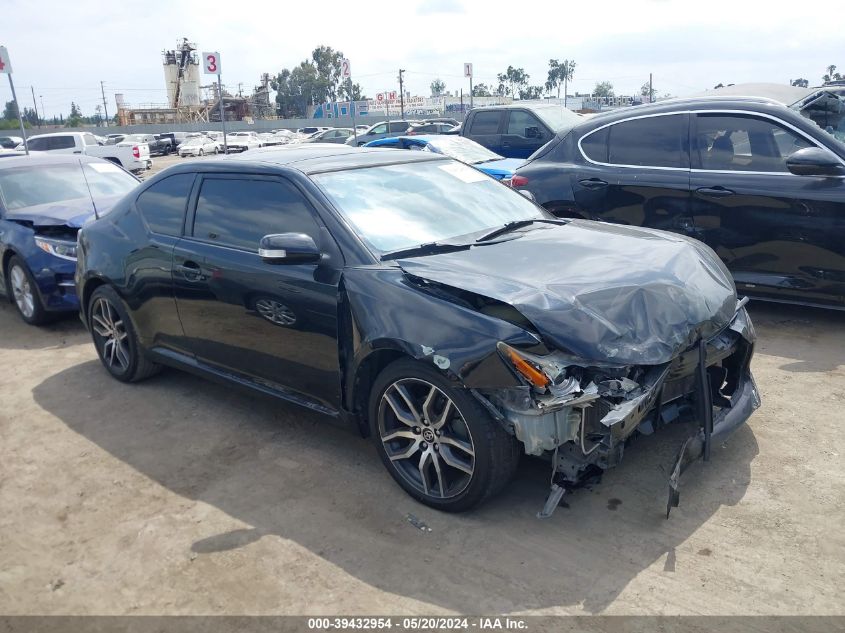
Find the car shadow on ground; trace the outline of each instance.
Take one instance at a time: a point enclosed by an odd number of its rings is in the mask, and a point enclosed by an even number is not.
[[[790,360],[778,366],[785,371],[807,373],[824,373],[845,364],[845,311],[759,301],[752,301],[749,305],[749,312],[758,334],[757,352]]]
[[[742,500],[751,478],[750,464],[759,450],[753,432],[746,425],[716,449],[710,462],[694,464],[684,476],[680,506],[665,520],[666,470],[688,429],[680,426],[632,442],[620,467],[607,473],[600,483],[573,492],[550,520],[535,519],[548,491],[549,469],[540,459],[523,459],[515,481],[501,494],[473,512],[453,515],[433,511],[406,496],[383,469],[372,444],[353,429],[282,402],[247,395],[171,370],[143,383],[128,386],[110,379],[96,360],[72,366],[44,380],[33,391],[38,404],[94,444],[176,494],[211,505],[252,527],[206,535],[190,546],[196,556],[215,556],[273,534],[293,541],[372,587],[463,613],[508,612],[561,606],[601,612],[645,569],[654,566],[657,573],[674,574],[678,559],[674,552],[722,507]],[[694,565],[696,552],[685,552],[683,565]],[[703,556],[721,545],[710,542]]]
[[[64,313],[56,315],[50,322],[40,326],[30,326],[22,320],[15,306],[10,303],[4,295],[0,292],[0,321],[3,325],[0,335],[0,349],[24,349],[31,350],[58,347],[90,340],[77,313]],[[39,334],[34,336],[29,335],[33,333]]]

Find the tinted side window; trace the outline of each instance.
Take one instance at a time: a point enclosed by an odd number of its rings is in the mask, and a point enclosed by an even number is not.
[[[28,140],[28,149],[35,151],[44,151],[50,149],[50,138],[34,138]]]
[[[685,113],[673,115],[649,117],[617,123],[609,127],[608,162],[612,164],[684,168],[688,167],[688,162],[684,151],[685,141],[688,135],[688,117]]]
[[[699,163],[702,169],[717,170],[772,172],[788,172],[785,161],[788,156],[797,150],[813,146],[809,141],[771,120],[758,118],[752,116],[707,114],[697,115],[696,148]]]
[[[409,126],[409,122],[400,121],[392,122],[389,124],[390,132],[405,132]]]
[[[473,117],[470,132],[471,135],[493,134],[497,134],[498,132],[501,115],[500,112],[493,111],[491,112],[479,112]]]
[[[193,236],[200,240],[256,252],[261,238],[269,234],[292,232],[306,233],[319,242],[319,231],[313,216],[301,193],[292,185],[283,181],[222,179],[206,178],[203,182],[196,209],[193,231]]]
[[[537,118],[533,115],[527,112],[519,111],[510,111],[507,134],[535,138],[536,134],[532,136],[528,133],[528,128],[537,128],[539,131],[543,129]]]
[[[608,163],[608,145],[607,143],[609,128],[606,127],[590,134],[581,139],[581,146],[584,153],[589,159],[597,162]]]
[[[48,138],[49,142],[48,149],[54,150],[63,149],[69,149],[75,147],[75,141],[74,137],[70,136],[59,136],[55,137]]]
[[[152,232],[173,236],[181,235],[184,214],[188,199],[194,179],[194,174],[177,174],[164,179],[154,184],[139,195],[135,204]]]

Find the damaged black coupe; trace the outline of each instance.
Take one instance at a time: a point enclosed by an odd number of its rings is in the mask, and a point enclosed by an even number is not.
[[[174,366],[349,420],[371,435],[390,474],[411,496],[438,509],[456,511],[473,507],[506,486],[522,453],[549,458],[555,480],[544,514],[553,510],[564,490],[595,471],[619,464],[628,438],[686,418],[698,419],[699,429],[681,448],[670,481],[670,506],[677,503],[678,475],[689,462],[707,453],[714,440],[733,431],[760,405],[749,367],[756,336],[726,268],[707,246],[682,236],[646,229],[555,218],[526,198],[467,165],[433,154],[317,147],[253,151],[238,157],[182,164],[157,175],[120,202],[111,213],[81,229],[76,280],[82,314],[106,370],[126,383],[150,376],[162,365]]]

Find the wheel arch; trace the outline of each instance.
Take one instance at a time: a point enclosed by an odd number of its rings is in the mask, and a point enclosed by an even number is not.
[[[96,289],[104,285],[107,285],[108,281],[100,277],[92,277],[84,281],[80,298],[80,309],[87,326],[90,299],[96,290]]]
[[[10,303],[14,300],[9,286],[8,266],[11,259],[15,256],[22,257],[14,248],[7,246],[2,255],[2,261],[0,261],[0,273],[2,273],[2,281],[3,279],[2,289],[9,303]]]
[[[359,361],[348,381],[346,398],[348,407],[355,415],[358,421],[359,429],[364,437],[370,434],[367,418],[367,409],[372,386],[377,376],[390,364],[400,359],[413,359],[414,357],[396,347],[385,347],[373,350]]]

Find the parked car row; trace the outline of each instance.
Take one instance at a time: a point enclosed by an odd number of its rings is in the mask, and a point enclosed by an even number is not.
[[[63,132],[37,135],[27,138],[27,144],[30,151],[57,154],[73,154],[97,157],[110,161],[120,166],[127,171],[138,173],[151,168],[152,162],[149,143],[135,139],[132,135],[108,145],[102,145],[92,133],[84,132]]]
[[[620,462],[628,437],[689,418],[701,424],[671,465],[669,507],[677,504],[679,472],[745,421],[760,404],[750,369],[754,331],[727,269],[704,243],[657,230],[559,218],[469,164],[502,159],[458,136],[411,136],[401,139],[426,151],[402,151],[319,143],[250,150],[235,156],[180,163],[141,183],[115,165],[85,156],[15,157],[0,161],[0,210],[2,282],[25,321],[42,323],[53,311],[77,306],[105,369],[116,379],[134,383],[167,366],[183,368],[351,422],[372,438],[390,475],[414,498],[441,510],[462,511],[482,502],[506,486],[522,453],[549,458],[554,483],[544,512],[551,513],[565,487]]]

